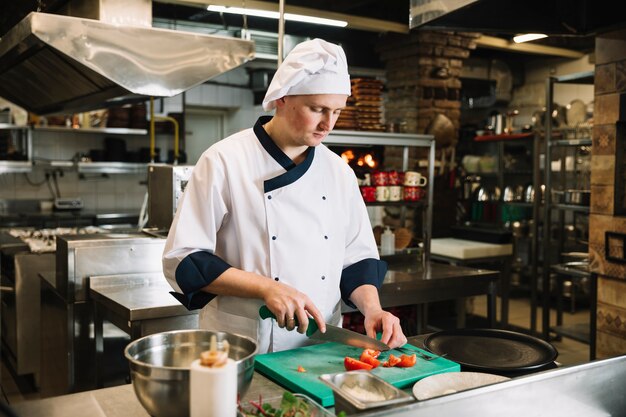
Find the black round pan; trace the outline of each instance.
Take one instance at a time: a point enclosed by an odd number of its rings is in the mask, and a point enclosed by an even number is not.
[[[540,339],[521,333],[496,329],[459,329],[433,333],[424,342],[425,347],[437,355],[446,355],[447,359],[458,363],[465,368],[482,371],[501,372],[512,372],[538,369],[553,363],[558,355],[557,350],[550,344]]]

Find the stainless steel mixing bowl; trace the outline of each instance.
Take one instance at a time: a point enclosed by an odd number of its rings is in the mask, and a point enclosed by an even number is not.
[[[199,358],[202,351],[209,350],[211,336],[216,334],[219,347],[226,339],[230,345],[229,357],[237,362],[238,378],[238,394],[243,397],[250,384],[254,370],[254,358],[258,348],[256,341],[248,337],[230,333],[201,330],[179,330],[159,333],[143,337],[130,343],[125,350],[125,356],[129,361],[131,378],[137,398],[150,415],[156,417],[189,416],[189,368],[192,361]]]

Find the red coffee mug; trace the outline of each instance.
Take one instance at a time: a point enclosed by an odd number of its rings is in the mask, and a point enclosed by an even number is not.
[[[388,181],[389,177],[388,178],[388,173],[383,171],[373,172],[373,185],[378,186],[384,186],[388,185]]]
[[[376,201],[376,187],[374,186],[361,186],[360,189],[363,198],[365,202],[372,202]]]
[[[420,187],[414,186],[404,186],[404,200],[407,201],[418,201],[421,199],[422,195],[422,190]]]
[[[392,186],[399,185],[401,185],[399,173],[397,171],[393,170],[392,171],[388,171],[388,184]]]

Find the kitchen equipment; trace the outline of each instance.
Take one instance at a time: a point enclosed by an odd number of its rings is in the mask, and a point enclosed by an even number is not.
[[[174,96],[211,78],[242,64],[254,56],[254,42],[237,38],[152,28],[152,5],[150,1],[137,0],[122,2],[118,0],[73,0],[59,11],[68,15],[24,11],[22,20],[2,36],[0,47],[0,96],[36,114],[59,113],[63,110],[79,110],[109,107],[107,101],[118,103],[123,99],[156,96]],[[18,74],[27,74],[28,82],[23,82]]]
[[[344,357],[358,358],[363,349],[336,343],[324,343],[283,351],[257,355],[255,359],[255,369],[275,382],[292,391],[305,393],[325,407],[334,405],[333,391],[325,384],[317,378],[324,374],[333,374],[344,371]],[[380,366],[369,372],[377,376],[396,387],[402,389],[410,386],[416,381],[427,376],[439,373],[459,371],[461,366],[445,358],[439,358],[429,362],[417,357],[417,364],[410,368],[387,368]],[[378,359],[386,360],[389,353],[399,357],[403,352],[394,349],[381,353]],[[298,366],[302,366],[307,372],[297,372]],[[405,345],[404,348],[419,349],[411,345]]]
[[[509,185],[508,185],[504,187],[503,197],[503,201],[506,202],[511,202],[515,201],[515,196],[514,187]]]
[[[315,321],[311,319],[309,322],[306,333],[308,337],[313,339],[332,342],[336,342],[365,349],[371,349],[383,351],[387,351],[390,349],[388,345],[377,340],[350,330],[335,326],[326,323],[326,333],[321,333]],[[262,319],[272,318],[276,318],[272,312],[265,305],[259,308],[259,314]],[[294,318],[296,327],[298,325],[297,318]]]
[[[460,364],[464,370],[473,370],[499,373],[514,372],[540,369],[551,365],[559,354],[552,345],[540,339],[521,333],[496,329],[458,329],[456,330],[442,331],[431,334],[423,343],[428,349],[437,354],[448,354],[448,358]]]
[[[185,189],[192,174],[193,166],[156,164],[150,164],[148,168],[148,210],[149,216],[148,223],[149,227],[154,228],[168,230],[175,214],[179,200],[182,196]]]
[[[249,386],[254,372],[254,362],[258,347],[256,341],[247,337],[231,333],[202,330],[180,330],[153,334],[131,342],[124,351],[125,357],[129,361],[131,378],[135,393],[140,402],[150,415],[156,417],[172,417],[189,415],[189,365],[196,359],[200,357],[200,353],[210,349],[210,340],[212,335],[217,336],[218,348],[226,341],[230,344],[229,357],[236,361],[238,377],[238,394],[243,397]]]
[[[590,202],[590,196],[591,192],[588,190],[577,190],[569,189],[564,191],[564,203],[567,204],[585,206],[589,206]]]
[[[437,113],[436,115],[427,127],[425,133],[430,134],[434,136],[437,147],[446,147],[455,144],[457,140],[457,133],[453,123],[447,116],[441,113]]]
[[[335,409],[336,413],[344,412],[349,415],[366,412],[375,409],[385,408],[412,401],[412,397],[368,371],[353,371],[333,374],[324,374],[319,378],[333,390],[335,403]]]
[[[449,373],[433,375],[416,382],[412,389],[413,394],[415,398],[421,401],[440,396],[454,393],[509,380],[510,378],[498,375],[479,372],[451,372]]]

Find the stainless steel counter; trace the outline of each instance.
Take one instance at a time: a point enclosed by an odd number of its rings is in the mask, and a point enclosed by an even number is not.
[[[373,417],[383,416],[398,417],[441,417],[464,416],[499,417],[503,415],[514,417],[542,416],[563,417],[623,416],[626,409],[626,398],[623,394],[623,388],[626,384],[626,356],[614,358],[544,372],[525,377],[516,378],[506,382],[419,402],[413,402],[401,407],[359,415]],[[114,387],[40,400],[27,401],[16,405],[14,409],[22,417],[81,417],[86,415],[96,417],[148,417],[136,398],[131,385]],[[256,372],[251,386],[243,401],[256,400],[261,393],[265,399],[280,396],[283,389]]]

